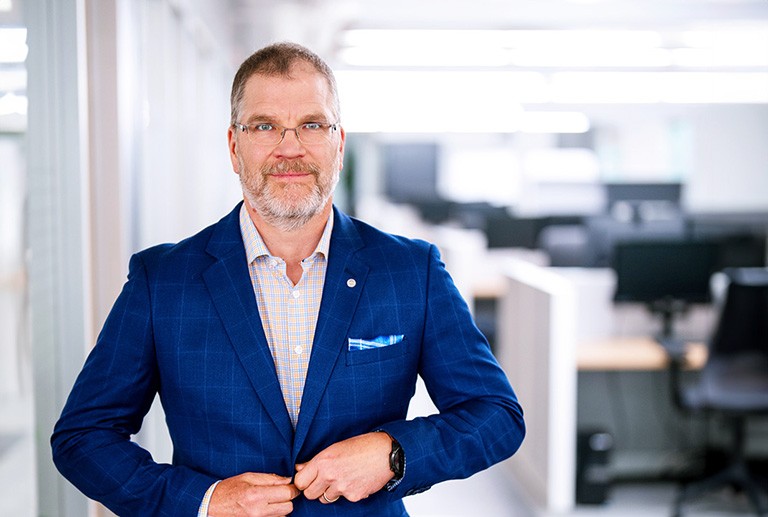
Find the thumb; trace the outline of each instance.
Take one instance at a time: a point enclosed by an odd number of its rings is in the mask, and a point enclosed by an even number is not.
[[[305,464],[296,464],[295,467],[296,471],[299,472],[307,465]]]

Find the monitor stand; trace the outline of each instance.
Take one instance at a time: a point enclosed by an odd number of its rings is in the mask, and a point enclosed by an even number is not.
[[[662,328],[661,332],[656,339],[671,354],[676,355],[684,352],[684,343],[679,339],[675,337],[674,328],[674,324],[676,317],[685,313],[688,309],[688,304],[684,301],[678,299],[667,298],[647,303],[648,309],[651,313],[660,317],[662,324]]]

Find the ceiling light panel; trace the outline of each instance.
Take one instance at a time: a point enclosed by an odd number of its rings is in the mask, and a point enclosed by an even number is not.
[[[26,28],[0,28],[0,63],[20,63],[25,61],[28,50],[26,42]]]
[[[652,69],[720,67],[768,68],[768,24],[755,23],[748,26],[707,27],[678,33],[661,32],[653,30],[431,30],[389,30],[381,29],[344,31],[340,44],[340,57],[342,62],[355,67],[418,67],[574,68],[641,68]]]

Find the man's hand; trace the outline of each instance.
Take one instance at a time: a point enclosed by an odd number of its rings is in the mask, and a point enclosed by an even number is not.
[[[222,480],[215,488],[210,501],[208,512],[209,517],[232,516],[263,517],[275,517],[286,516],[292,512],[293,508],[292,500],[300,494],[299,490],[291,483],[291,479],[272,474],[252,473],[245,473],[240,475]]]
[[[304,492],[304,496],[309,499],[318,499],[327,505],[342,496],[353,502],[359,501],[380,490],[394,475],[390,469],[388,457],[392,446],[392,441],[388,434],[383,432],[374,432],[355,437],[333,444],[318,454],[308,462],[296,466],[297,472],[294,478],[295,487]]]

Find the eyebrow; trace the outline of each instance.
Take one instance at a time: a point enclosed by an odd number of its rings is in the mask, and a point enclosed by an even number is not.
[[[304,115],[299,119],[301,124],[309,122],[333,123],[325,113],[315,112]],[[278,123],[278,117],[273,115],[261,114],[255,114],[247,119],[246,123],[250,125],[257,122],[262,122],[283,125]]]

